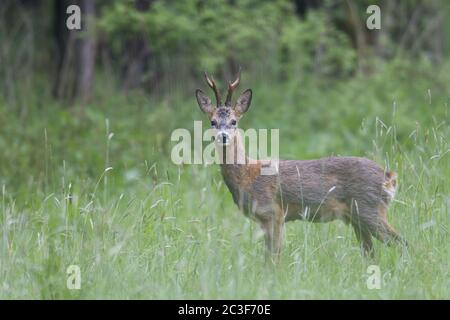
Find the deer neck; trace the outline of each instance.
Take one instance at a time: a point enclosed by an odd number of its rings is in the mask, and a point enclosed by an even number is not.
[[[242,137],[238,131],[230,144],[225,146],[217,146],[218,154],[221,160],[221,172],[225,182],[234,197],[251,183],[256,175],[259,175],[260,166],[259,161],[250,158],[246,155]]]

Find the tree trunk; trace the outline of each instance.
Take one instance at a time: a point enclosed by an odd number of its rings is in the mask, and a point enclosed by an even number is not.
[[[346,2],[350,20],[353,27],[354,36],[355,40],[357,55],[358,71],[361,73],[366,75],[370,73],[370,68],[369,64],[370,56],[369,58],[370,52],[368,46],[366,42],[366,32],[365,25],[361,21],[358,15],[357,7],[352,0],[346,0]]]
[[[84,103],[88,102],[92,96],[92,89],[94,85],[94,78],[96,51],[95,24],[95,1],[89,0],[79,0],[75,1],[59,0],[55,0],[54,4],[55,12],[54,28],[56,43],[57,68],[53,90],[54,96],[59,99],[72,100],[77,97]],[[67,7],[72,4],[78,5],[81,10],[81,30],[69,30],[66,25],[66,21],[69,16],[66,12]]]
[[[83,0],[81,8],[82,10],[82,19],[84,19],[83,33],[82,38],[78,39],[78,62],[79,74],[77,84],[77,97],[84,103],[88,102],[91,98],[94,81],[95,64],[96,50],[96,41],[94,33],[95,19],[95,2],[91,0]]]
[[[138,35],[134,37],[136,38],[130,40],[128,45],[128,49],[126,53],[128,65],[126,67],[123,84],[123,88],[126,93],[131,89],[136,87],[140,84],[145,71],[148,60],[150,56],[150,49],[147,40],[142,36]],[[136,10],[143,12],[149,10],[151,4],[154,0],[135,0],[135,6]]]

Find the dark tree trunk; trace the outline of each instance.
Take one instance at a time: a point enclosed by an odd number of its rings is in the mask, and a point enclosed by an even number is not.
[[[299,17],[304,18],[308,10],[316,8],[322,6],[322,1],[320,0],[294,0],[294,1],[296,12]]]
[[[369,64],[370,58],[370,51],[367,42],[366,29],[365,25],[361,20],[358,14],[357,6],[355,4],[352,0],[346,0],[346,3],[350,21],[353,29],[353,32],[357,54],[358,71],[364,74],[368,74],[371,72]]]
[[[96,41],[94,37],[95,13],[95,2],[91,0],[82,0],[82,16],[84,20],[84,24],[83,28],[84,34],[82,38],[78,39],[78,61],[79,75],[77,83],[77,95],[83,103],[87,102],[91,99],[94,79],[96,48]]]
[[[55,97],[60,99],[71,100],[78,98],[84,103],[88,102],[92,96],[92,91],[94,84],[94,78],[96,51],[95,24],[95,1],[89,0],[79,0],[75,1],[59,0],[55,0],[54,5],[55,14],[54,29],[56,41],[56,53],[57,69],[53,91]],[[78,5],[81,10],[81,30],[68,30],[66,23],[68,16],[66,12],[67,7],[72,4]]]
[[[136,38],[130,40],[128,45],[128,49],[126,53],[127,57],[126,61],[128,63],[125,69],[125,72],[123,84],[123,89],[127,92],[131,89],[136,87],[140,84],[150,57],[150,49],[147,41],[144,36],[138,35],[134,37]],[[141,11],[148,11],[153,0],[135,0],[135,6],[136,10]]]
[[[67,61],[66,53],[68,48],[68,44],[70,31],[66,27],[66,9],[68,5],[67,0],[54,0],[53,4],[54,12],[53,28],[55,41],[56,46],[54,55],[56,59],[56,69],[55,80],[53,84],[53,95],[57,98],[62,98],[65,94],[64,95],[65,87],[65,77],[64,66],[66,65]]]

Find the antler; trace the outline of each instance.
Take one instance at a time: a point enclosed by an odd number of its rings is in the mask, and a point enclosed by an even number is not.
[[[231,107],[231,100],[233,91],[236,89],[240,82],[241,67],[240,69],[239,67],[238,75],[235,81],[233,82],[229,82],[228,87],[228,91],[226,100],[225,104],[227,107]]]
[[[216,97],[216,103],[218,108],[221,104],[221,98],[220,93],[214,80],[212,76],[210,77],[212,78],[208,77],[208,76],[206,72],[204,72],[204,74],[207,84],[212,88],[214,92]]]

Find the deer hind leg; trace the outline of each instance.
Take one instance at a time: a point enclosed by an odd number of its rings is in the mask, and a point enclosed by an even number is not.
[[[261,225],[264,232],[266,248],[267,248],[266,260],[270,260],[273,262],[279,261],[281,249],[284,236],[284,217],[283,212],[281,208],[277,208],[270,216],[267,216],[261,221]]]
[[[367,257],[373,258],[374,256],[373,242],[372,241],[371,222],[370,217],[372,216],[370,208],[362,204],[357,202],[356,200],[352,200],[350,210],[350,214],[348,219],[351,223],[354,229],[355,234],[357,239],[360,244],[362,254]]]
[[[390,246],[394,244],[400,244],[406,246],[408,246],[408,242],[396,231],[389,224],[387,221],[380,221],[380,225],[377,228],[373,233],[373,236],[379,240],[380,241]]]
[[[373,236],[377,238],[380,241],[388,245],[396,244],[401,244],[407,246],[408,244],[406,240],[388,223],[387,218],[387,209],[384,205],[380,205],[377,210],[377,216],[378,218],[376,222],[375,227],[373,231]]]
[[[365,256],[372,258],[374,257],[374,252],[373,247],[372,236],[370,232],[367,228],[367,227],[361,224],[362,223],[356,223],[354,222],[352,223],[355,233],[357,239],[360,244],[362,254]]]
[[[380,241],[388,245],[392,245],[394,243],[401,243],[406,245],[408,243],[387,223],[386,209],[385,205],[381,205],[377,208],[365,206],[360,206],[359,210],[353,213],[352,217],[352,221],[357,237],[363,245],[365,252],[369,251],[365,248],[370,246],[368,238],[374,237]],[[373,250],[371,254],[373,256]]]

